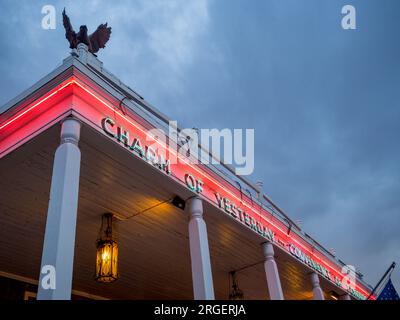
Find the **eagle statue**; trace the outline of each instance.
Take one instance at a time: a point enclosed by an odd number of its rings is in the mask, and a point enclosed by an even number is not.
[[[99,25],[96,31],[90,35],[88,35],[88,30],[86,25],[81,25],[78,34],[73,29],[70,20],[66,13],[64,8],[63,13],[63,23],[66,33],[65,35],[70,44],[71,49],[77,48],[78,43],[83,43],[87,45],[89,52],[95,55],[101,48],[105,48],[105,44],[107,43],[110,38],[111,32],[111,27],[107,27],[107,23]]]

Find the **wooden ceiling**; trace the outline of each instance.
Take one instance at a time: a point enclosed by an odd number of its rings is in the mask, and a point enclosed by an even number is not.
[[[177,194],[186,199],[190,195],[189,191],[128,152],[109,139],[84,126],[82,130],[80,145],[82,158],[73,282],[73,289],[111,299],[193,299],[188,236],[188,215],[165,201]],[[11,273],[38,280],[54,153],[59,143],[60,126],[56,125],[5,157],[0,161],[0,219],[0,271]],[[227,299],[229,294],[229,271],[245,268],[237,273],[239,286],[243,290],[246,299],[269,299],[262,260],[261,239],[251,231],[242,226],[210,204],[205,204],[205,218],[207,225],[215,293],[216,299]],[[99,231],[101,215],[106,212],[112,212],[121,218],[114,224],[119,246],[119,266],[120,278],[112,284],[99,284],[93,280],[95,256],[95,243]],[[276,249],[276,258],[286,299],[313,299],[307,268],[283,251]],[[326,293],[335,288],[323,279],[322,284]]]

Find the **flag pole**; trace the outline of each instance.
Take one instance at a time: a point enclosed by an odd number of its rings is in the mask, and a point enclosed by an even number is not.
[[[367,299],[365,300],[369,300],[376,290],[380,285],[382,282],[387,276],[391,270],[393,270],[396,265],[395,261],[394,263],[393,261],[392,263],[385,273],[381,278],[377,284],[371,292]]]

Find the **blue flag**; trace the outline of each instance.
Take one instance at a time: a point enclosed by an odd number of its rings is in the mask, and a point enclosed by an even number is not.
[[[400,298],[394,287],[390,278],[389,279],[389,280],[377,298],[377,300],[400,300]]]

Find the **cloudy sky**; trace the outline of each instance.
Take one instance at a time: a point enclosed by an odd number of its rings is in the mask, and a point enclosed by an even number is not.
[[[373,286],[393,260],[400,262],[400,59],[400,2],[396,0],[257,0],[107,1],[55,1],[1,0],[0,37],[1,41],[0,60],[0,106],[60,64],[69,52],[62,25],[61,12],[65,6],[75,28],[85,23],[91,31],[100,23],[107,21],[113,28],[111,40],[99,56],[105,67],[183,127],[212,128],[255,128],[255,171],[250,179],[263,181],[265,192],[296,220],[301,220],[303,229],[328,248],[333,248],[341,259],[358,267]],[[341,8],[348,3],[354,5],[357,13],[357,30],[341,29]],[[57,27],[54,31],[41,29],[42,5],[53,4],[57,11]],[[398,267],[391,278],[400,290],[400,271]]]

